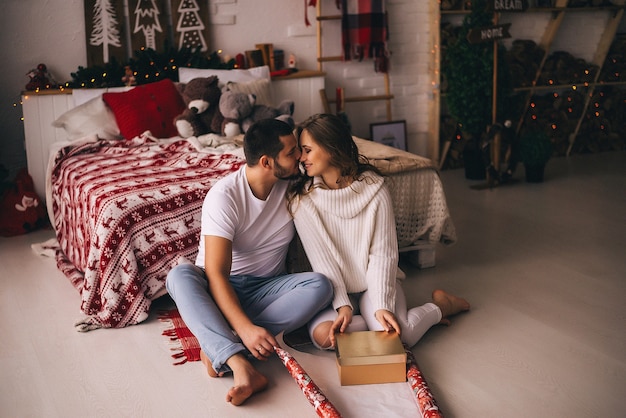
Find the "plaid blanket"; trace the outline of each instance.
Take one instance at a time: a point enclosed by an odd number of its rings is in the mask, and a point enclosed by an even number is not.
[[[373,58],[375,62],[375,71],[380,72],[388,72],[388,52],[387,48],[388,34],[388,20],[384,0],[341,0],[342,16],[342,36],[343,54],[345,60],[361,60],[365,58]]]
[[[166,324],[166,329],[161,333],[168,338],[173,352],[172,357],[175,361],[174,365],[180,365],[188,362],[200,361],[200,345],[196,338],[187,327],[176,308],[171,309],[171,310],[160,312],[158,319]]]

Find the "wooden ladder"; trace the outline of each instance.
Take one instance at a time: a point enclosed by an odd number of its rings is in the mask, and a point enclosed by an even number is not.
[[[394,97],[390,92],[390,86],[389,75],[386,71],[383,75],[384,77],[385,95],[379,95],[343,97],[343,93],[339,104],[337,99],[329,99],[324,89],[320,90],[321,99],[326,113],[332,113],[330,109],[330,104],[336,104],[338,107],[337,111],[343,111],[343,103],[360,102],[377,101],[386,100],[386,111],[387,121],[392,121],[391,101]],[[322,0],[318,0],[316,6],[317,50],[318,71],[322,72],[324,62],[343,61],[343,56],[324,56],[322,42],[323,29],[322,27],[324,22],[333,21],[341,21],[342,17],[340,14],[336,15],[322,15]]]

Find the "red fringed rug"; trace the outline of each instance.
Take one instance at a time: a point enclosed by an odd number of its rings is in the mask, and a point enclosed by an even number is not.
[[[194,361],[200,361],[200,346],[197,340],[187,327],[176,308],[171,309],[173,310],[164,311],[159,314],[159,320],[165,323],[167,328],[161,334],[170,338],[171,350],[175,352],[171,356],[176,360],[174,364],[178,365]]]

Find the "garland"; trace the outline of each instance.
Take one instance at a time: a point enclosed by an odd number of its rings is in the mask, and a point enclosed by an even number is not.
[[[132,71],[136,84],[147,84],[167,78],[178,82],[178,67],[184,67],[208,69],[231,69],[235,67],[234,59],[223,63],[217,51],[207,55],[201,52],[199,47],[194,49],[188,48],[175,49],[166,47],[163,53],[150,48],[143,48],[135,53],[135,57],[124,63],[118,62],[113,56],[107,64],[88,67],[79,66],[76,72],[71,73],[72,81],[66,83],[64,87],[77,88],[98,88],[124,86],[123,80],[126,74],[126,67],[129,67]]]

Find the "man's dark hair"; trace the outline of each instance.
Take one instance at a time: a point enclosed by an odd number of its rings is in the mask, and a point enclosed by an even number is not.
[[[275,159],[283,148],[283,144],[280,140],[279,136],[287,136],[293,133],[292,128],[285,122],[275,119],[266,119],[255,122],[244,135],[244,152],[248,166],[254,166],[258,163],[261,156],[264,155]]]

